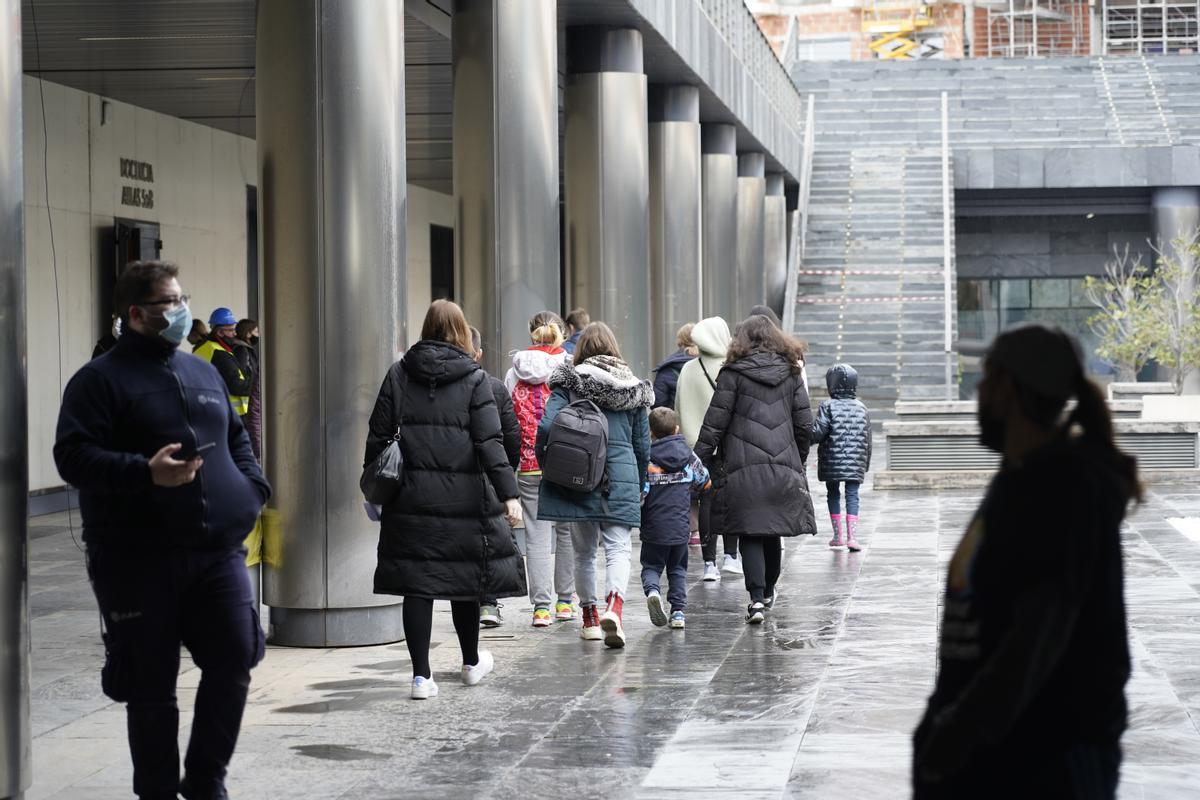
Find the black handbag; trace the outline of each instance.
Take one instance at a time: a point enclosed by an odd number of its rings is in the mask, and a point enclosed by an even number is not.
[[[394,436],[373,461],[364,468],[360,481],[360,489],[368,503],[383,507],[393,501],[403,480],[404,459],[401,447],[403,416],[401,411]],[[400,401],[403,401],[404,383],[401,383]]]

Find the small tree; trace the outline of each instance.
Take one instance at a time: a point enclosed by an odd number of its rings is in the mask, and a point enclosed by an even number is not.
[[[1088,325],[1100,340],[1095,353],[1116,369],[1118,382],[1135,382],[1137,374],[1153,355],[1155,348],[1153,325],[1149,299],[1154,296],[1153,279],[1139,252],[1131,256],[1128,243],[1122,253],[1114,244],[1113,259],[1105,263],[1104,274],[1100,277],[1090,276],[1085,279],[1084,288],[1089,301],[1100,310],[1088,319]]]
[[[1200,230],[1195,230],[1165,245],[1160,241],[1155,248],[1157,268],[1153,277],[1153,287],[1149,297],[1149,317],[1152,325],[1153,357],[1170,370],[1176,393],[1182,393],[1184,383],[1190,374],[1200,368]]]

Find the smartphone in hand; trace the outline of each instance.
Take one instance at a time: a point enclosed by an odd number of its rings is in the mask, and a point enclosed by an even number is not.
[[[217,445],[214,441],[197,446],[191,453],[184,450],[174,456],[177,460],[184,461],[189,461],[195,458],[205,456]]]

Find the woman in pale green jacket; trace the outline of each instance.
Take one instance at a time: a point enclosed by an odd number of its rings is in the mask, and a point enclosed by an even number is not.
[[[723,364],[732,337],[727,322],[719,317],[711,317],[698,322],[692,330],[692,340],[699,350],[699,356],[685,364],[679,375],[676,392],[676,408],[681,432],[690,448],[694,448],[715,389],[717,375]],[[699,514],[705,581],[719,581],[720,573],[716,563],[716,530],[720,528],[719,520],[713,520],[711,514],[714,489],[701,496]],[[737,536],[724,536],[725,569],[738,574],[742,572],[737,553]]]

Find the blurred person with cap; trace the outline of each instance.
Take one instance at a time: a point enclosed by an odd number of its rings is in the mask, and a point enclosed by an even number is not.
[[[1003,455],[1001,466],[951,560],[946,585],[936,686],[914,738],[914,798],[1114,798],[1121,759],[1119,740],[1128,723],[1124,688],[1130,672],[1119,530],[1130,502],[1142,498],[1135,459],[1116,449],[1110,412],[1098,387],[1086,376],[1079,344],[1061,329],[1029,324],[999,334],[987,354],[977,403],[982,445]],[[1063,418],[1071,399],[1076,406]]]
[[[249,413],[250,397],[257,377],[250,369],[250,365],[240,363],[234,351],[238,320],[229,308],[219,307],[212,312],[209,319],[210,332],[204,342],[194,351],[194,355],[207,361],[215,367],[227,386],[229,399],[239,417],[244,417]]]

